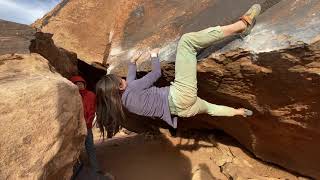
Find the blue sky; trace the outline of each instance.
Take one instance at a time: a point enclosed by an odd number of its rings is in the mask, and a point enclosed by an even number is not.
[[[16,22],[24,24],[29,24],[33,23],[36,19],[40,18],[56,6],[61,0],[0,0],[0,19],[4,19],[4,20]]]

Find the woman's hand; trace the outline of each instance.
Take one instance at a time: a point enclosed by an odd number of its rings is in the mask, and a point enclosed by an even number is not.
[[[150,51],[150,56],[153,57],[158,57],[160,49],[161,48],[156,48]]]
[[[138,52],[131,58],[130,62],[135,64],[139,59],[141,57],[143,53],[142,52]]]

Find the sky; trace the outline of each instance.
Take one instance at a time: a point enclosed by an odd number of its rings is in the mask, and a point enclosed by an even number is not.
[[[48,12],[54,8],[61,0],[0,0],[0,19],[11,21],[23,24],[30,24],[34,22],[36,20],[42,17]]]

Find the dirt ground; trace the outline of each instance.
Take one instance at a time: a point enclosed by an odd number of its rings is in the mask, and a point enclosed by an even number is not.
[[[243,149],[235,140],[221,132],[194,132],[178,133],[177,137],[172,137],[165,131],[161,134],[143,134],[121,135],[111,140],[104,142],[96,141],[96,147],[98,160],[103,171],[111,173],[118,180],[203,180],[220,179],[224,180],[233,179],[269,179],[281,179],[298,180],[307,179],[287,172],[277,167],[255,159],[250,153]],[[78,180],[91,179],[88,163],[78,175]]]

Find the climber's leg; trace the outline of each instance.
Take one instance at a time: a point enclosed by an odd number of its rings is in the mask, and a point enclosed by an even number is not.
[[[246,117],[246,116],[250,116],[253,114],[252,111],[242,108],[236,109],[231,107],[220,105],[213,104],[206,101],[198,97],[195,103],[189,108],[183,111],[179,111],[178,115],[181,117],[190,117],[194,116],[198,114],[208,114],[212,116],[225,116],[229,117],[239,115]]]
[[[85,146],[88,156],[90,164],[92,168],[95,172],[99,172],[100,171],[96,155],[96,151],[95,150],[93,136],[92,129],[87,129],[87,135],[85,141]]]
[[[245,15],[241,17],[241,20],[233,24],[225,26],[220,26],[208,28],[204,30],[198,32],[194,32],[188,33],[183,35],[180,40],[178,45],[175,66],[175,79],[170,88],[170,98],[169,96],[170,109],[173,114],[177,113],[171,107],[174,106],[176,111],[182,111],[191,107],[197,100],[197,61],[196,56],[198,51],[209,46],[215,42],[225,37],[236,33],[245,31],[249,27],[253,25],[254,19],[260,12],[260,5],[253,5],[250,9]]]

